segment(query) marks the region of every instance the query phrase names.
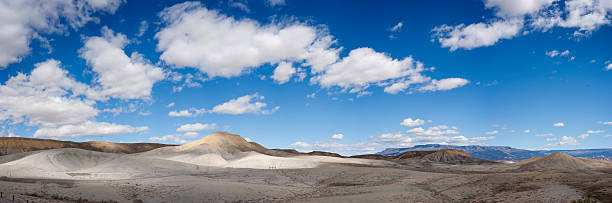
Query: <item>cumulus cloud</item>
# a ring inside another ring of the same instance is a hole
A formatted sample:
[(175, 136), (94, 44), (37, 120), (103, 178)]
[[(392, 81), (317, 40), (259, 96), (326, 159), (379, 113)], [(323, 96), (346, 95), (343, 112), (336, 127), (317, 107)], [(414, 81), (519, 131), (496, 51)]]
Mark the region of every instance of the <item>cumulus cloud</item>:
[[(369, 137), (373, 142), (385, 144), (397, 147), (408, 147), (421, 144), (443, 144), (462, 145), (479, 144), (485, 141), (491, 140), (496, 138), (492, 136), (486, 137), (473, 137), (469, 138), (464, 136), (447, 136), (443, 133), (437, 133), (425, 135), (426, 134), (413, 133), (411, 137), (407, 134), (403, 134), (398, 132), (399, 133), (388, 133)], [(454, 132), (450, 134), (455, 134)]]
[(420, 119), (405, 118), (400, 124), (402, 126), (411, 127), (423, 125), (425, 122), (424, 120)]
[[(203, 7), (201, 3), (193, 2), (185, 2), (165, 9), (159, 14), (166, 25), (154, 36), (158, 41), (157, 50), (162, 52), (160, 59), (176, 68), (196, 68), (209, 77), (233, 77), (242, 75), (265, 64), (276, 65), (272, 79), (281, 84), (290, 80), (296, 73), (301, 81), (308, 74), (299, 67), (310, 68), (311, 83), (327, 88), (338, 87), (350, 93), (361, 94), (371, 85), (390, 86), (385, 88), (385, 92), (394, 94), (406, 90), (410, 85), (429, 82), (430, 78), (422, 75), (421, 72), (434, 69), (424, 69), (423, 64), (410, 57), (396, 59), (367, 47), (358, 48), (350, 51), (347, 57), (340, 58), (339, 53), (343, 47), (335, 48), (336, 40), (321, 26), (313, 26), (297, 22), (289, 22), (262, 24), (250, 19), (237, 19)], [(432, 87), (432, 91), (438, 90)]]
[(570, 52), (569, 50), (566, 50), (562, 52), (560, 52), (556, 50), (550, 50), (552, 51), (547, 51), (545, 54), (551, 58), (553, 58), (557, 56), (568, 56)]
[(165, 106), (168, 108), (174, 107), (176, 105), (174, 104), (176, 103), (172, 102), (167, 105)]
[(612, 121), (607, 122), (601, 121), (597, 123), (604, 125), (611, 126), (612, 126)]
[(403, 22), (398, 22), (397, 24), (393, 26), (390, 30), (393, 32), (395, 32), (399, 30), (403, 27)]
[(574, 137), (564, 136), (562, 136), (558, 144), (561, 145), (578, 145), (580, 144)]
[(610, 71), (608, 70), (612, 70), (612, 63), (610, 64), (608, 64), (605, 68), (605, 70)]
[(81, 55), (92, 68), (97, 75), (96, 81), (103, 87), (102, 94), (106, 96), (110, 96), (123, 99), (129, 99), (146, 98), (150, 97), (152, 89), (154, 83), (161, 80), (165, 77), (164, 73), (161, 68), (155, 66), (146, 61), (139, 53), (134, 52), (128, 57), (123, 49), (129, 42), (126, 36), (119, 33), (116, 34), (105, 26), (102, 30), (103, 36), (90, 37), (85, 41), (85, 45), (80, 51)]
[(178, 111), (170, 111), (168, 114), (168, 116), (173, 117), (191, 117), (194, 115), (188, 110), (182, 110)]
[(119, 0), (59, 0), (51, 1), (29, 0), (21, 0), (17, 1), (1, 1), (0, 4), (0, 30), (2, 30), (0, 37), (0, 68), (5, 67), (9, 64), (21, 61), (22, 57), (28, 54), (31, 48), (29, 46), (32, 40), (36, 38), (43, 41), (48, 41), (41, 35), (55, 33), (62, 33), (66, 32), (68, 27), (76, 29), (91, 21), (98, 21), (93, 15), (99, 13), (114, 13), (123, 1)]
[(527, 129), (522, 132), (526, 133), (530, 133), (532, 131), (529, 129)]
[(218, 126), (214, 123), (209, 124), (207, 123), (204, 124), (200, 123), (196, 123), (192, 124), (185, 124), (176, 129), (177, 132), (193, 132), (205, 130), (209, 130), (216, 129)]
[(485, 8), (494, 8), (496, 11), (496, 15), (502, 17), (509, 17), (522, 16), (528, 14), (533, 14), (544, 8), (548, 7), (554, 2), (559, 0), (515, 0), (511, 1), (501, 0), (485, 0)]
[(514, 19), (512, 20), (499, 20), (486, 23), (478, 23), (467, 25), (462, 24), (454, 26), (444, 25), (437, 27), (433, 29), (434, 36), (441, 45), (442, 47), (449, 48), (452, 52), (460, 48), (468, 50), (481, 47), (491, 46), (504, 39), (510, 39), (518, 35), (523, 27), (523, 20)]
[(194, 67), (211, 77), (232, 77), (241, 75), (250, 69), (255, 68), (267, 63), (274, 64), (284, 61), (295, 61), (306, 60), (313, 64), (325, 60), (318, 57), (325, 56), (327, 52), (336, 53), (335, 51), (326, 51), (332, 41), (327, 39), (323, 32), (314, 27), (299, 23), (287, 23), (262, 25), (252, 19), (237, 19), (223, 15), (217, 11), (205, 9), (200, 2), (185, 2), (165, 9), (159, 14), (166, 25), (154, 36), (158, 41), (157, 50), (162, 52), (160, 59), (179, 68)]
[(266, 0), (267, 5), (271, 7), (280, 6), (282, 6), (286, 4), (285, 0)]
[(376, 151), (381, 145), (377, 143), (357, 142), (359, 143), (348, 143), (326, 142), (316, 142), (312, 144), (304, 142), (295, 142), (288, 147), (307, 151), (317, 150), (322, 151), (340, 152), (357, 153), (375, 153)]
[(337, 86), (345, 88), (358, 87), (362, 87), (374, 82), (397, 78), (414, 74), (418, 74), (425, 70), (422, 63), (414, 60), (410, 56), (400, 60), (394, 59), (383, 53), (377, 52), (370, 48), (359, 48), (350, 51), (349, 55), (337, 63), (333, 64), (320, 75), (313, 79), (324, 87)]
[(144, 35), (147, 30), (148, 30), (149, 26), (146, 20), (142, 20), (144, 21), (141, 21), (139, 29), (137, 34), (135, 35), (138, 37), (140, 37)]
[(339, 133), (338, 134), (334, 134), (331, 136), (331, 140), (332, 139), (340, 140), (343, 139), (344, 135)]
[(494, 130), (494, 131), (485, 132), (486, 135), (495, 135), (499, 134), (499, 131), (498, 130)]
[(68, 72), (60, 68), (60, 62), (55, 60), (48, 60), (41, 63), (37, 63), (29, 75), (20, 73), (17, 75), (9, 78), (4, 85), (0, 85), (0, 116), (0, 120), (10, 119), (15, 123), (19, 123), (27, 119), (30, 125), (54, 126), (59, 125), (81, 123), (99, 114), (98, 110), (93, 107), (94, 100), (99, 97), (95, 90), (82, 83), (76, 81), (68, 76)]
[(140, 132), (148, 130), (148, 127), (134, 127), (126, 125), (120, 125), (113, 123), (99, 122), (88, 121), (78, 124), (73, 124), (63, 125), (56, 128), (44, 127), (39, 129), (34, 133), (34, 137), (61, 138), (91, 137), (98, 136), (108, 136), (133, 133)]
[(264, 96), (261, 96), (256, 93), (256, 94), (247, 95), (233, 99), (227, 102), (218, 105), (212, 108), (209, 112), (220, 114), (231, 114), (235, 115), (240, 114), (269, 114), (273, 113), (279, 109), (279, 106), (269, 109), (264, 109), (267, 105), (266, 103), (259, 101), (264, 99)]
[(292, 76), (296, 74), (296, 68), (292, 67), (292, 64), (287, 62), (282, 62), (277, 65), (277, 66), (273, 72), (273, 74), (271, 77), (274, 81), (280, 84), (284, 84), (290, 80)]
[(491, 46), (497, 43), (502, 39), (509, 39), (514, 37), (521, 33), (527, 34), (533, 31), (547, 31), (554, 27), (575, 28), (574, 37), (587, 36), (593, 31), (604, 25), (610, 25), (610, 14), (612, 10), (612, 3), (608, 0), (568, 0), (564, 1), (554, 0), (517, 0), (513, 1), (497, 0), (485, 0), (485, 8), (495, 10), (496, 18), (489, 20), (489, 23), (476, 23), (466, 26), (462, 24), (455, 26), (444, 25), (434, 28), (434, 35), (443, 47), (448, 47), (452, 51), (461, 48), (468, 50), (479, 47)]
[(454, 89), (465, 85), (469, 83), (469, 81), (465, 79), (461, 78), (445, 78), (447, 79), (435, 80), (435, 79), (431, 81), (431, 83), (427, 85), (420, 88), (420, 90), (425, 91), (442, 91)]
[(291, 148), (303, 149), (310, 148), (312, 145), (308, 143), (304, 142), (296, 142), (288, 146)]
[(150, 137), (149, 139), (150, 141), (159, 142), (166, 142), (168, 141), (173, 142), (177, 144), (184, 144), (188, 142), (187, 140), (181, 139), (181, 137), (180, 136), (172, 135), (165, 135), (167, 136), (159, 137)]
[(449, 127), (445, 125), (438, 125), (440, 126), (436, 126), (430, 127), (426, 129), (420, 127), (418, 128), (414, 128), (406, 131), (406, 133), (411, 134), (415, 136), (426, 137), (431, 137), (447, 135), (454, 135), (459, 134), (456, 127)]
[(566, 125), (562, 122), (556, 122), (558, 123), (554, 123), (553, 126), (556, 127), (563, 127)]

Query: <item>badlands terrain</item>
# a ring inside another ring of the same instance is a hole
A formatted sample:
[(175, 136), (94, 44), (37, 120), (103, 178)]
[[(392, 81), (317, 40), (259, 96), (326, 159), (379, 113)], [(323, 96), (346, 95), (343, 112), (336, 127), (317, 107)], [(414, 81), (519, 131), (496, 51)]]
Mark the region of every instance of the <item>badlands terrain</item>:
[(221, 132), (216, 132), (196, 141), (179, 146), (155, 144), (127, 144), (100, 142), (79, 143), (21, 138), (3, 138), (0, 142), (0, 191), (3, 195), (0, 202), (25, 202), (569, 202), (588, 196), (599, 202), (612, 202), (612, 164), (606, 161), (577, 158), (558, 152), (542, 157), (531, 158), (520, 162), (498, 162), (475, 158), (461, 150), (445, 149), (434, 151), (409, 151), (391, 156), (373, 154), (347, 157), (327, 152), (302, 153), (294, 150), (268, 149), (254, 142), (248, 142), (238, 135)]

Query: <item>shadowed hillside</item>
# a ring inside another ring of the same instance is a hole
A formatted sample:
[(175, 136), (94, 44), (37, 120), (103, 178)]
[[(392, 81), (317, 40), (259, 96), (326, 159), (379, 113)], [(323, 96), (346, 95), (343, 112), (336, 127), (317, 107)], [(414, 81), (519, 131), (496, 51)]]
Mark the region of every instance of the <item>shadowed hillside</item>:
[(16, 137), (0, 137), (0, 156), (5, 155), (26, 152), (49, 149), (68, 148), (75, 148), (101, 152), (118, 153), (126, 153), (126, 154), (143, 152), (162, 147), (168, 146), (172, 146), (170, 145), (154, 143), (116, 143), (100, 141), (79, 142), (63, 141), (47, 139), (24, 138)]

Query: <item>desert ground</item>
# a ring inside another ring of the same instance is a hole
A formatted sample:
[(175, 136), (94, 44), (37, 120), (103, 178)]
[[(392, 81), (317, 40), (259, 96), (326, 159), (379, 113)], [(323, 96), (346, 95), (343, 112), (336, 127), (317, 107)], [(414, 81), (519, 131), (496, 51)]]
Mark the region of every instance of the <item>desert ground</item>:
[(270, 150), (256, 143), (247, 142), (239, 136), (227, 133), (217, 132), (194, 142), (179, 146), (166, 146), (143, 152), (127, 153), (113, 153), (74, 148), (57, 148), (16, 153), (0, 156), (0, 202), (23, 202), (349, 202), (570, 202), (589, 195), (598, 202), (612, 202), (612, 165), (608, 162), (575, 158), (561, 153), (531, 159), (516, 163), (506, 163), (475, 159), (460, 150), (444, 150), (428, 152), (413, 152), (391, 157), (372, 155), (345, 157), (322, 153), (301, 153), (288, 150)]

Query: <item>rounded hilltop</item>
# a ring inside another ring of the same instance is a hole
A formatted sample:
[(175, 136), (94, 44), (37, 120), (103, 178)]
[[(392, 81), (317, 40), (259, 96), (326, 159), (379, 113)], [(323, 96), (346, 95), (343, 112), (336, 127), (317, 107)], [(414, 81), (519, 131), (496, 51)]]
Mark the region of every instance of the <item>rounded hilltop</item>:
[(546, 170), (569, 171), (578, 171), (587, 170), (592, 168), (589, 163), (585, 160), (573, 157), (573, 156), (560, 152), (555, 152), (555, 153), (542, 157), (536, 157), (525, 160), (519, 163), (520, 169), (525, 170)]
[(249, 151), (264, 152), (268, 150), (260, 144), (252, 142), (249, 142), (243, 138), (239, 135), (221, 131), (217, 131), (210, 134), (206, 136), (192, 142), (180, 146), (181, 149), (186, 150), (199, 148), (203, 145), (214, 148), (221, 149), (228, 151)]

